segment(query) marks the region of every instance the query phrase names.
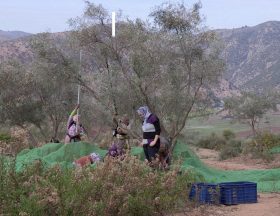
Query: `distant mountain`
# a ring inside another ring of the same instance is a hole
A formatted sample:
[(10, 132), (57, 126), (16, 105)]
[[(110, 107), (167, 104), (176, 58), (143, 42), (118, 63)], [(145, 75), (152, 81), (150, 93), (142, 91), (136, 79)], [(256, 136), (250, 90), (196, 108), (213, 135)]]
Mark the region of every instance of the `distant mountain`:
[[(224, 44), (224, 49), (223, 56), (225, 60), (227, 68), (223, 78), (221, 80), (220, 87), (214, 91), (215, 96), (217, 93), (221, 98), (231, 94), (229, 92), (235, 91), (235, 92), (241, 89), (256, 89), (260, 90), (266, 88), (280, 88), (280, 21), (270, 21), (251, 27), (244, 27), (232, 29), (224, 29), (214, 30), (217, 32)], [(6, 32), (0, 31), (0, 61), (10, 59), (17, 59), (23, 62), (30, 62), (33, 56), (28, 41), (31, 34), (20, 32)], [(62, 47), (67, 33), (55, 33)], [(10, 38), (4, 41), (1, 38)]]
[(28, 36), (32, 35), (32, 34), (24, 32), (18, 31), (4, 31), (0, 30), (0, 42), (10, 40), (12, 40)]
[(29, 37), (26, 37), (22, 38), (11, 40), (4, 41), (0, 42), (0, 63), (3, 61), (13, 60), (17, 60), (23, 63), (27, 63), (31, 62), (33, 54), (30, 47), (29, 41)]
[(28, 44), (29, 39), (32, 35), (32, 34), (24, 32), (18, 31), (4, 31), (0, 30), (0, 62), (3, 61), (9, 60), (16, 59), (24, 63), (27, 62), (31, 61), (32, 52), (31, 51), (29, 47), (29, 42)]
[(223, 55), (226, 61), (227, 69), (224, 78), (234, 85), (241, 89), (262, 89), (267, 87), (271, 88), (276, 87), (280, 88), (280, 21), (270, 21), (251, 27), (246, 26), (241, 28), (231, 29), (216, 30), (224, 42), (225, 49)]

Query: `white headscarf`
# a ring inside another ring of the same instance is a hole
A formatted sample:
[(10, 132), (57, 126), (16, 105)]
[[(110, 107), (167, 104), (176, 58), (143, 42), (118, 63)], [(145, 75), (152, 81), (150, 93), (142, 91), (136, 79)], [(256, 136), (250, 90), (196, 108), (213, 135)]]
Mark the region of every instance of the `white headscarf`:
[(141, 107), (137, 110), (138, 114), (142, 114), (144, 117), (144, 121), (146, 121), (152, 113), (150, 111), (148, 107), (147, 106), (143, 106)]
[(90, 156), (92, 160), (92, 161), (97, 162), (101, 160), (101, 159), (99, 155), (100, 154), (95, 153), (91, 153)]

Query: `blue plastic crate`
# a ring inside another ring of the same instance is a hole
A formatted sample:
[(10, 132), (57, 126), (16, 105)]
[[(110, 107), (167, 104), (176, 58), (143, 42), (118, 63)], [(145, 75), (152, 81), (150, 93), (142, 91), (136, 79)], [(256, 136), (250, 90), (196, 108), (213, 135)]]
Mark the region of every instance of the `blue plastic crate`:
[(257, 201), (257, 184), (253, 182), (248, 182), (245, 181), (241, 182), (227, 182), (221, 183), (219, 184), (220, 190), (220, 202), (221, 204), (230, 205), (246, 203), (256, 203)]
[(219, 202), (219, 189), (217, 184), (201, 183), (193, 183), (189, 195), (189, 199), (195, 201), (199, 202), (201, 204), (214, 204)]

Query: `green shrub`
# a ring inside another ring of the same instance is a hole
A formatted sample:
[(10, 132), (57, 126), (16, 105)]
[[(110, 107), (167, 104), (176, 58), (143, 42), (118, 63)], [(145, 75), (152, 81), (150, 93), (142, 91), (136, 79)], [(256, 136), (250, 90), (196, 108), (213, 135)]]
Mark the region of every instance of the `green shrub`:
[(242, 150), (242, 148), (241, 141), (237, 140), (231, 140), (227, 142), (227, 144), (222, 147), (220, 152), (219, 154), (219, 158), (220, 160), (224, 160), (230, 158), (235, 157), (241, 154)]
[(220, 151), (219, 156), (220, 160), (224, 160), (229, 158), (238, 156), (242, 151), (241, 145), (241, 141), (235, 140), (235, 135), (232, 131), (228, 130), (224, 130), (223, 132), (223, 136), (219, 136), (214, 133), (213, 133), (209, 136), (199, 140), (196, 145), (197, 146), (203, 148), (218, 150)]
[(269, 132), (264, 132), (259, 134), (258, 134), (255, 139), (257, 143), (258, 143), (261, 151), (267, 150), (279, 145), (280, 145), (280, 139), (279, 135), (275, 135)]
[(227, 129), (223, 131), (223, 136), (226, 140), (230, 140), (235, 138), (236, 137), (234, 132), (228, 129)]
[(11, 137), (9, 134), (0, 134), (0, 141), (8, 142), (11, 141), (12, 138)]
[(220, 149), (226, 144), (226, 140), (222, 137), (219, 136), (214, 133), (213, 133), (209, 136), (199, 140), (196, 145), (197, 146), (203, 148), (219, 150)]
[(244, 154), (251, 154), (253, 158), (261, 158), (267, 161), (270, 161), (274, 159), (274, 157), (271, 151), (272, 148), (279, 145), (280, 143), (280, 139), (279, 135), (275, 135), (271, 133), (267, 132), (262, 132), (264, 133), (259, 133), (256, 137), (246, 142), (244, 146), (244, 151), (243, 149)]
[(106, 159), (94, 168), (90, 167), (84, 169), (68, 170), (63, 170), (57, 166), (47, 170), (43, 166), (42, 162), (38, 161), (20, 173), (16, 173), (13, 166), (7, 167), (1, 163), (0, 176), (0, 196), (1, 200), (0, 205), (0, 214), (7, 215), (147, 215), (168, 214), (181, 207), (187, 203), (188, 187), (195, 177), (192, 172), (185, 172), (178, 175), (178, 170), (174, 169), (167, 172), (163, 172), (152, 169), (136, 158), (131, 156), (128, 156), (122, 160), (116, 159)]

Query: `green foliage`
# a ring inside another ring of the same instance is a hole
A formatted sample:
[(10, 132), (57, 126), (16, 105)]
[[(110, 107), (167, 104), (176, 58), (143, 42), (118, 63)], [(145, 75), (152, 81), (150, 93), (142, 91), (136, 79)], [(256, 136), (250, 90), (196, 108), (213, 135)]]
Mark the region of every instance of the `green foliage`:
[(255, 139), (257, 143), (261, 145), (263, 150), (268, 150), (276, 146), (280, 145), (280, 136), (278, 135), (273, 134), (269, 132), (265, 132), (258, 134), (256, 138)]
[(185, 126), (192, 110), (196, 111), (195, 115), (208, 115), (207, 109), (211, 104), (208, 97), (201, 93), (201, 89), (208, 88), (216, 83), (217, 79), (222, 75), (224, 64), (220, 54), (222, 50), (218, 39), (213, 31), (205, 31), (200, 14), (200, 4), (195, 4), (192, 8), (188, 8), (183, 4), (175, 4), (169, 3), (160, 5), (151, 14), (151, 25), (139, 19), (135, 21), (126, 20), (119, 16), (117, 39), (112, 41), (108, 27), (111, 23), (108, 11), (101, 6), (93, 4), (88, 4), (83, 16), (71, 21), (74, 30), (71, 35), (76, 46), (87, 54), (84, 60), (85, 67), (79, 81), (95, 100), (98, 104), (103, 106), (103, 111), (111, 113), (126, 113), (130, 116), (135, 116), (135, 108), (145, 104), (155, 113), (159, 116), (164, 135), (175, 139)]
[(11, 141), (12, 137), (8, 134), (7, 134), (3, 133), (5, 134), (0, 134), (0, 141), (8, 142)]
[(0, 214), (5, 214), (18, 215), (22, 214), (39, 215), (150, 215), (168, 213), (172, 213), (176, 209), (183, 206), (187, 199), (187, 191), (188, 186), (194, 178), (191, 172), (178, 174), (177, 169), (166, 172), (154, 171), (145, 164), (134, 157), (127, 156), (124, 160), (112, 159), (105, 159), (104, 163), (100, 163), (94, 168), (71, 170), (63, 170), (57, 166), (47, 170), (43, 167), (42, 163), (38, 161), (20, 173), (15, 173), (13, 165), (8, 166), (1, 162), (0, 176), (1, 184), (0, 196), (1, 200), (0, 205)]
[(213, 149), (218, 150), (222, 148), (222, 146), (226, 145), (226, 140), (222, 137), (219, 136), (214, 133), (211, 133), (211, 135), (206, 137), (199, 140), (196, 145), (199, 147), (204, 148)]
[(224, 130), (223, 133), (223, 137), (227, 140), (234, 139), (235, 137), (235, 133), (232, 131), (228, 129), (226, 130)]
[(22, 126), (27, 123), (31, 123), (35, 125), (40, 125), (43, 117), (42, 109), (42, 105), (36, 100), (35, 93), (33, 86), (30, 82), (32, 75), (27, 71), (27, 67), (17, 62), (10, 61), (12, 62), (5, 62), (0, 65), (0, 86), (1, 84), (0, 101), (1, 104), (0, 109), (0, 120), (3, 122), (7, 122), (14, 126)]
[(188, 11), (192, 16), (187, 19), (184, 15), (186, 14), (186, 8), (184, 4), (183, 3), (175, 5), (176, 4), (168, 4), (166, 3), (152, 13), (151, 14), (154, 18), (156, 23), (161, 26), (162, 26), (163, 29), (176, 32), (185, 32), (189, 31), (195, 26), (201, 23), (202, 20), (199, 11), (201, 8), (201, 4), (199, 3), (194, 4), (192, 9)]
[(229, 158), (238, 156), (242, 151), (241, 141), (237, 140), (235, 140), (235, 134), (230, 130), (224, 130), (223, 132), (223, 136), (219, 136), (214, 133), (213, 133), (209, 136), (199, 140), (196, 145), (199, 147), (217, 150), (220, 151), (219, 156), (220, 160), (224, 160)]
[(242, 152), (242, 146), (241, 141), (237, 140), (230, 140), (228, 141), (227, 141), (226, 145), (224, 145), (219, 154), (219, 158), (220, 160), (224, 160), (230, 158), (235, 157), (241, 154)]
[(256, 134), (256, 129), (257, 125), (266, 112), (270, 110), (277, 110), (277, 102), (278, 104), (275, 94), (267, 93), (262, 93), (262, 94), (247, 92), (242, 92), (244, 93), (240, 96), (236, 96), (229, 98), (225, 100), (225, 109), (229, 111), (238, 121), (249, 124), (251, 128), (254, 135)]
[(246, 154), (250, 154), (255, 158), (261, 158), (265, 160), (269, 161), (273, 160), (274, 157), (271, 151), (273, 148), (280, 145), (280, 136), (278, 135), (273, 134), (269, 132), (265, 132), (257, 134), (257, 136), (251, 140), (245, 143), (244, 149), (244, 153)]

